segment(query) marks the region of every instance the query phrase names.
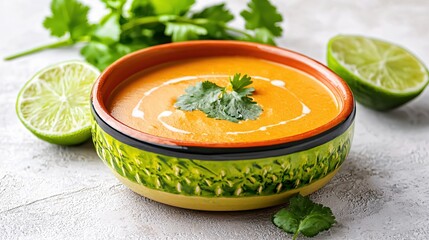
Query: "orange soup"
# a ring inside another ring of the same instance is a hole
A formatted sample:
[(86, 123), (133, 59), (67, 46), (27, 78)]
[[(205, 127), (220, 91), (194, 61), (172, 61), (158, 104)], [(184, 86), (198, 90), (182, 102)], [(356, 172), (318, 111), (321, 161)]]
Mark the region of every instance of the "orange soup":
[[(278, 139), (303, 133), (324, 125), (336, 117), (340, 111), (338, 101), (330, 90), (313, 77), (299, 70), (272, 62), (255, 58), (234, 56), (214, 57), (199, 58), (168, 63), (142, 71), (128, 79), (115, 90), (109, 100), (108, 109), (114, 118), (135, 129), (153, 135), (179, 140), (208, 143), (252, 142)], [(220, 86), (227, 86), (229, 82), (229, 77), (237, 73), (246, 74), (252, 77), (253, 82), (251, 86), (256, 90), (251, 97), (262, 107), (263, 111), (257, 120), (245, 120), (238, 123), (210, 118), (200, 111), (182, 111), (174, 106), (178, 97), (184, 94), (187, 87), (194, 86), (199, 82), (208, 80)]]

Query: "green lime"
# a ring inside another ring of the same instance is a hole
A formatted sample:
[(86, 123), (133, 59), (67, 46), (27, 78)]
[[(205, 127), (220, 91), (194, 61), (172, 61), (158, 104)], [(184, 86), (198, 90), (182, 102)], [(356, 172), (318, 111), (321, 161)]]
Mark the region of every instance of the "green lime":
[(388, 110), (399, 106), (411, 100), (420, 94), (428, 83), (428, 72), (424, 64), (411, 53), (405, 49), (397, 45), (380, 40), (361, 36), (345, 35), (339, 35), (332, 38), (328, 43), (327, 56), (328, 66), (346, 81), (352, 90), (358, 102), (364, 105), (377, 110)]
[(94, 67), (84, 62), (78, 61), (70, 61), (53, 65), (46, 68), (37, 73), (32, 79), (27, 82), (21, 90), (17, 98), (16, 107), (17, 114), (22, 123), (35, 135), (40, 138), (51, 143), (63, 145), (73, 145), (81, 143), (87, 140), (91, 136), (90, 111), (90, 92), (95, 79), (99, 76), (99, 71)]

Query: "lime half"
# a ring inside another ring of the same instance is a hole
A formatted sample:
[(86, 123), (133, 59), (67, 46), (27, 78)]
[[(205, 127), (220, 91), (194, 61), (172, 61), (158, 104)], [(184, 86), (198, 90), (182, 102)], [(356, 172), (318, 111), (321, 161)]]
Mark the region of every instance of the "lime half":
[(348, 83), (358, 101), (362, 104), (377, 110), (388, 110), (399, 106), (409, 101), (417, 96), (423, 91), (429, 80), (428, 72), (423, 63), (407, 50), (397, 45), (376, 39), (359, 36), (347, 35), (338, 35), (330, 40), (328, 44), (327, 55), (328, 66)]
[(84, 62), (78, 61), (70, 61), (53, 65), (42, 70), (24, 85), (17, 98), (16, 107), (17, 115), (26, 128), (38, 137), (51, 143), (63, 145), (73, 145), (81, 143), (87, 140), (90, 136), (91, 125), (90, 120), (90, 92), (95, 79), (99, 76), (99, 71), (94, 67)]

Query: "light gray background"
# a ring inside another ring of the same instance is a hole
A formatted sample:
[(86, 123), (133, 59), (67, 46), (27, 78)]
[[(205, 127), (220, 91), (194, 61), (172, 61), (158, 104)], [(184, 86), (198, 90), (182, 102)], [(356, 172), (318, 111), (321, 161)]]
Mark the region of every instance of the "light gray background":
[[(163, 205), (138, 196), (120, 184), (98, 158), (90, 142), (78, 147), (62, 147), (49, 144), (37, 139), (20, 124), (16, 116), (14, 106), (18, 91), (35, 72), (49, 64), (64, 60), (81, 59), (77, 47), (48, 51), (9, 62), (0, 61), (0, 239), (124, 239), (156, 239), (283, 239), (288, 236), (272, 225), (269, 218), (281, 207), (252, 211), (229, 213), (217, 213), (190, 211)], [(387, 113), (376, 112), (358, 105), (355, 137), (351, 152), (342, 169), (333, 181), (311, 198), (332, 208), (339, 223), (329, 231), (321, 234), (316, 239), (429, 239), (429, 89), (408, 105)], [(383, 38), (404, 45), (429, 65), (429, 0), (363, 0), (359, 1), (339, 0), (274, 0), (285, 18), (284, 35), (279, 42), (280, 46), (299, 51), (325, 63), (325, 45), (329, 38), (339, 33), (359, 33)], [(44, 16), (49, 15), (49, 0), (0, 0), (0, 55), (3, 56), (54, 40), (41, 26)], [(236, 12), (245, 7), (247, 0), (228, 1), (228, 6)], [(97, 19), (101, 12), (97, 1), (87, 1), (96, 8), (91, 14), (91, 19)], [(207, 5), (213, 1), (200, 1), (199, 6)]]

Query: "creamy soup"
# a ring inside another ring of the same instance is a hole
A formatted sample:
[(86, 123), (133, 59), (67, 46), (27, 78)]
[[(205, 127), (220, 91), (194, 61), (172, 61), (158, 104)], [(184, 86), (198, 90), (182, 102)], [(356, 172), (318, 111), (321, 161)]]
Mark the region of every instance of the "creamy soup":
[[(211, 57), (191, 59), (163, 64), (140, 72), (129, 78), (115, 90), (109, 100), (108, 108), (112, 116), (123, 123), (142, 132), (154, 135), (173, 139), (207, 143), (253, 142), (277, 139), (295, 135), (309, 131), (327, 123), (336, 117), (340, 111), (338, 101), (329, 89), (313, 77), (297, 69), (268, 61), (249, 57), (227, 56), (223, 57)], [(255, 93), (251, 96), (264, 110), (257, 120), (245, 120), (238, 123), (210, 118), (200, 111), (184, 111), (177, 109), (174, 105), (178, 97), (184, 94), (186, 88), (200, 82), (208, 80), (222, 86), (227, 86), (229, 82), (229, 77), (237, 73), (246, 74), (252, 77)]]

